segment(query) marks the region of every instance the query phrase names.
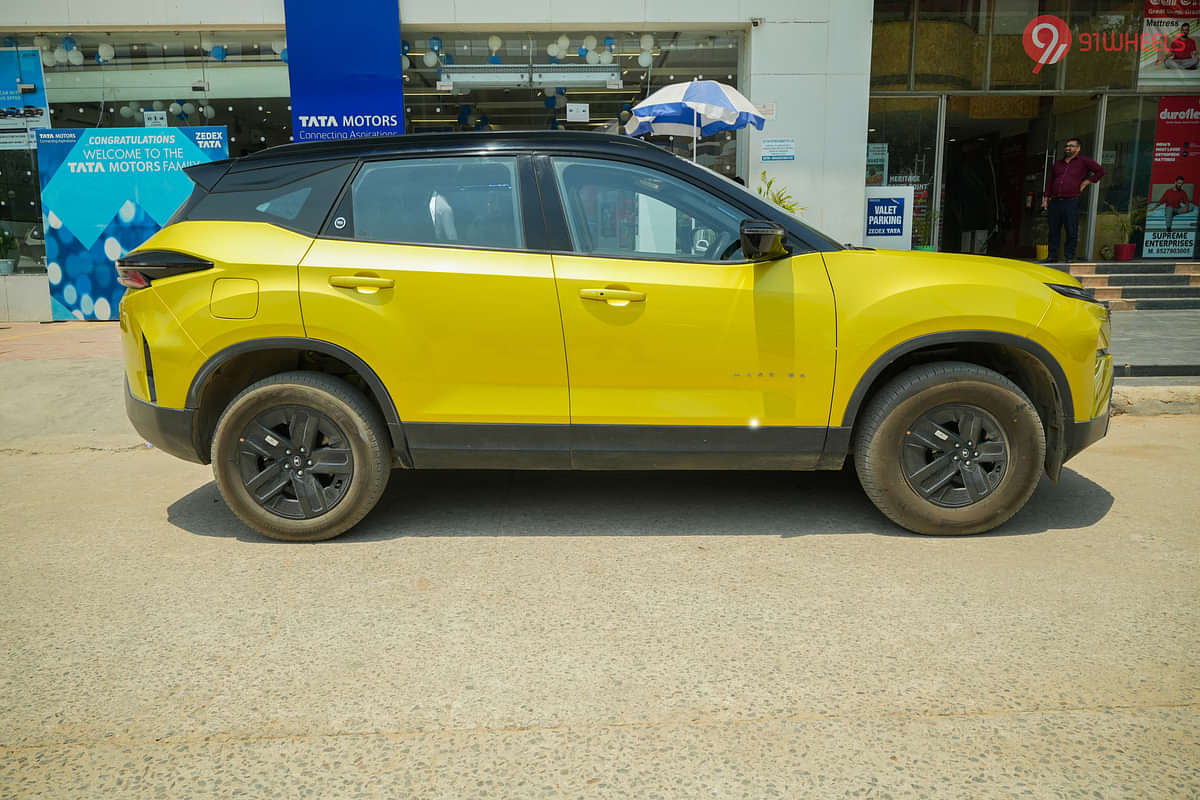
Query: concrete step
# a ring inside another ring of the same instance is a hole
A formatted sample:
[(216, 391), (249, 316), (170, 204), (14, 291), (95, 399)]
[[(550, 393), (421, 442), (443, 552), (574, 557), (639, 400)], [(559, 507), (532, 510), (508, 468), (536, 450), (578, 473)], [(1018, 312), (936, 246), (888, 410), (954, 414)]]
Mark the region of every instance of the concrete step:
[(1097, 287), (1085, 287), (1098, 300), (1110, 300), (1123, 299), (1127, 300), (1200, 298), (1200, 286), (1151, 286), (1133, 285), (1135, 286)]
[(1120, 274), (1090, 275), (1086, 274), (1077, 276), (1085, 287), (1140, 286), (1179, 286), (1200, 285), (1200, 276), (1196, 276), (1180, 274)]
[[(1169, 310), (1200, 309), (1200, 298), (1173, 298), (1171, 299), (1138, 299), (1134, 301), (1121, 301), (1125, 302), (1132, 302), (1136, 311)], [(1125, 309), (1114, 309), (1110, 303), (1110, 310), (1127, 310)]]
[(1069, 269), (1070, 273), (1076, 276), (1114, 274), (1139, 274), (1143, 275), (1160, 274), (1177, 274), (1200, 275), (1200, 262), (1162, 262), (1150, 261), (1132, 262), (1076, 262), (1069, 264), (1050, 264), (1061, 269)]

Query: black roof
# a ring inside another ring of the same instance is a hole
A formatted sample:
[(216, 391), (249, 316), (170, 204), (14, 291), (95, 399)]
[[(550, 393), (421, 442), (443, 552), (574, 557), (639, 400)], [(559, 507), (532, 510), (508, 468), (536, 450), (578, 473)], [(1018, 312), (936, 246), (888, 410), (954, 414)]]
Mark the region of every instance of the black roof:
[(660, 146), (632, 137), (603, 133), (546, 130), (542, 131), (481, 131), (429, 133), (296, 143), (271, 147), (242, 157), (238, 160), (248, 168), (256, 168), (270, 163), (383, 156), (427, 151), (443, 153), (449, 151), (508, 150), (581, 151), (619, 155), (637, 153), (643, 157), (674, 160), (675, 156)]

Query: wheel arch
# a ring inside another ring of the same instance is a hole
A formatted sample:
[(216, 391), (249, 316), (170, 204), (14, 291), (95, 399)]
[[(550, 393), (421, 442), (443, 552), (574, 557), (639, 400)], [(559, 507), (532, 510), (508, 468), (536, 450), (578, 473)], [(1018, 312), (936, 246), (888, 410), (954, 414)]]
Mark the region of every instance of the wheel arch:
[(193, 428), (193, 443), (204, 464), (208, 463), (213, 434), (220, 415), (237, 394), (252, 383), (274, 374), (299, 369), (321, 372), (343, 378), (360, 390), (379, 410), (387, 425), (392, 447), (393, 463), (409, 468), (412, 464), (404, 429), (393, 400), (376, 372), (364, 361), (349, 350), (327, 341), (298, 337), (272, 337), (243, 341), (225, 348), (208, 358), (193, 378), (187, 393), (185, 407), (196, 411), (196, 421)]
[(963, 361), (993, 369), (1016, 383), (1034, 404), (1042, 421), (1046, 436), (1046, 472), (1053, 479), (1057, 480), (1065, 455), (1065, 432), (1074, 419), (1072, 392), (1065, 372), (1051, 353), (1039, 343), (1019, 335), (987, 330), (959, 330), (923, 335), (896, 345), (877, 358), (859, 379), (847, 403), (841, 422), (841, 440), (848, 450), (852, 445), (854, 428), (862, 409), (879, 390), (896, 375), (913, 366), (944, 360)]

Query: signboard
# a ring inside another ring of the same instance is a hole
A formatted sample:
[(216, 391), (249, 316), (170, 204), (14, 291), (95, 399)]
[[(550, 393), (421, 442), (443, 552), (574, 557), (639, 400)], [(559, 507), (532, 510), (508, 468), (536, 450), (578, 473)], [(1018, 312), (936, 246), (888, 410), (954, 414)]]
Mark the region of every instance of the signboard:
[(765, 162), (774, 161), (795, 161), (795, 137), (788, 138), (762, 138), (761, 143), (761, 161)]
[(37, 130), (37, 153), (47, 268), (54, 319), (115, 319), (124, 288), (116, 282), (114, 261), (156, 233), (192, 191), (193, 183), (181, 170), (198, 163), (225, 158), (229, 154), (225, 126), (155, 128), (133, 128)]
[(776, 116), (776, 103), (764, 103), (762, 104), (755, 104), (755, 107), (759, 114), (763, 116), (764, 120), (768, 121), (775, 120)]
[(290, 85), (294, 141), (303, 141), (359, 138), (404, 133), (404, 90), (399, 10), (397, 0), (363, 0), (334, 9), (324, 0), (284, 0), (288, 46), (286, 50)]
[(589, 104), (585, 103), (567, 103), (567, 114), (566, 118), (568, 122), (587, 122), (590, 120), (589, 109)]
[(1150, 174), (1150, 184), (1142, 256), (1146, 258), (1191, 258), (1195, 250), (1197, 230), (1197, 187), (1200, 183), (1200, 96), (1165, 96), (1160, 99)]
[(868, 143), (867, 148), (866, 171), (866, 185), (888, 185), (888, 143)]
[(914, 188), (910, 186), (879, 186), (866, 188), (865, 227), (864, 245), (872, 247), (901, 250), (911, 249), (914, 196)]
[(50, 127), (50, 123), (40, 51), (35, 48), (7, 48), (0, 48), (0, 150), (31, 149), (35, 146), (32, 130)]
[(163, 128), (168, 127), (167, 111), (155, 111), (147, 110), (143, 112), (144, 122), (144, 127), (151, 128)]
[(1165, 86), (1200, 86), (1200, 72), (1197, 68), (1199, 52), (1195, 36), (1200, 33), (1200, 6), (1187, 0), (1168, 2), (1161, 0), (1146, 0), (1142, 36), (1140, 40), (1138, 87)]

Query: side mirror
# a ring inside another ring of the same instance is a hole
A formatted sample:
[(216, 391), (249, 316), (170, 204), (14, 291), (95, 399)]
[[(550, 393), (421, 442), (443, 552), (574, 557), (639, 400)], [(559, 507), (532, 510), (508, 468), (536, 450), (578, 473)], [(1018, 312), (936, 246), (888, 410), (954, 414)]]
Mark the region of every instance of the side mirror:
[(745, 258), (752, 261), (778, 259), (788, 254), (789, 250), (783, 243), (786, 232), (783, 227), (774, 221), (757, 219), (746, 219), (740, 223), (740, 240), (742, 252)]

